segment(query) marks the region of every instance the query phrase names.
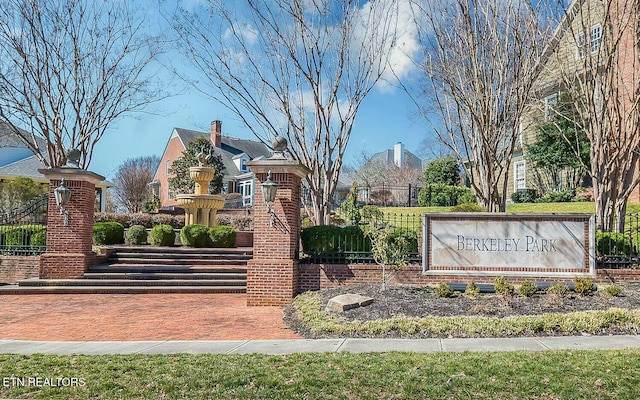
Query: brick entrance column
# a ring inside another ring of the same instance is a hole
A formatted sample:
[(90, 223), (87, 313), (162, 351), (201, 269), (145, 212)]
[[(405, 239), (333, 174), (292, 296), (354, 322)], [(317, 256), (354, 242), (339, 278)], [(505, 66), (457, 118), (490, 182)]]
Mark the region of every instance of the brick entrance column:
[[(92, 172), (72, 167), (61, 167), (63, 168), (45, 169), (38, 170), (50, 181), (49, 189), (46, 252), (40, 256), (40, 271), (39, 275), (41, 279), (54, 279), (81, 278), (89, 265), (94, 261), (95, 255), (92, 250), (92, 239), (94, 218), (95, 196), (95, 185), (105, 178)], [(64, 226), (64, 218), (56, 204), (54, 190), (60, 185), (62, 178), (71, 192), (70, 202), (65, 207), (68, 213), (68, 226)]]
[[(247, 305), (252, 306), (277, 306), (289, 304), (297, 290), (298, 248), (300, 229), (301, 180), (311, 171), (296, 161), (276, 157), (265, 160), (254, 161), (245, 163), (256, 176), (256, 183), (254, 193), (254, 236), (253, 259), (248, 263), (247, 280)], [(274, 205), (275, 217), (271, 227), (271, 217), (261, 193), (261, 184), (267, 180), (268, 171), (271, 171), (271, 180), (279, 185)]]

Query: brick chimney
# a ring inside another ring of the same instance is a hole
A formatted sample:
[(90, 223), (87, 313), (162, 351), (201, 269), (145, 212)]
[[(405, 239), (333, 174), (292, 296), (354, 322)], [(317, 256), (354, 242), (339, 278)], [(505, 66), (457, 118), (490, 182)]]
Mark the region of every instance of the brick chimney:
[(222, 131), (221, 127), (222, 123), (218, 120), (214, 120), (211, 124), (211, 128), (210, 139), (214, 146), (215, 147), (220, 148), (221, 146)]

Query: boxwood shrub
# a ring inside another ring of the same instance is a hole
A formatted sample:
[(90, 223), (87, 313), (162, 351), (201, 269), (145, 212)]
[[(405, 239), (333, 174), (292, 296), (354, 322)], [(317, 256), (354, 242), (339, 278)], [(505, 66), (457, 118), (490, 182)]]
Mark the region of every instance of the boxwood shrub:
[(212, 244), (211, 240), (209, 236), (209, 227), (199, 224), (194, 224), (183, 227), (180, 232), (180, 238), (182, 245), (192, 247), (210, 247)]
[(596, 250), (598, 256), (630, 256), (632, 252), (632, 244), (631, 237), (622, 233), (610, 232), (596, 232)]
[(401, 250), (404, 252), (411, 253), (418, 253), (418, 240), (417, 233), (412, 230), (404, 228), (394, 228), (391, 232), (388, 238), (389, 242), (394, 242), (398, 240), (398, 238), (404, 237), (407, 241), (407, 247)]
[(129, 244), (138, 245), (146, 243), (148, 235), (146, 228), (142, 225), (134, 225), (127, 229), (125, 236), (125, 241)]
[(170, 246), (174, 245), (175, 241), (175, 234), (174, 229), (171, 225), (165, 224), (161, 224), (153, 227), (150, 232), (149, 237), (149, 243), (154, 246)]
[(218, 225), (213, 227), (209, 229), (209, 236), (211, 243), (213, 247), (234, 247), (236, 239), (236, 230), (229, 226)]
[(418, 198), (418, 203), (421, 207), (440, 206), (454, 206), (460, 204), (477, 202), (473, 192), (470, 188), (463, 186), (452, 186), (440, 184), (435, 184), (433, 185), (428, 185), (421, 189)]
[(115, 222), (98, 222), (93, 225), (93, 243), (97, 245), (105, 245), (120, 244), (124, 243), (124, 227), (121, 223)]
[(304, 252), (310, 255), (319, 255), (324, 253), (337, 251), (338, 247), (339, 237), (342, 230), (339, 226), (331, 225), (319, 225), (303, 229), (301, 232), (301, 241)]

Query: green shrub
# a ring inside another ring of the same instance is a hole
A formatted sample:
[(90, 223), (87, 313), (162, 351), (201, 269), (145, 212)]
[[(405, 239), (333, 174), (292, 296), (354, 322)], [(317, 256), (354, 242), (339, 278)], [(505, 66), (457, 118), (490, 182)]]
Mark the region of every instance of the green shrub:
[[(186, 246), (199, 248), (206, 247), (211, 247), (212, 243), (211, 239), (209, 235), (209, 227), (199, 224), (194, 224), (183, 227), (180, 232), (180, 240), (182, 245)], [(226, 227), (232, 229), (234, 228)]]
[(381, 221), (384, 217), (384, 213), (379, 207), (371, 205), (366, 205), (361, 207), (360, 212), (361, 216), (364, 221)]
[(483, 207), (475, 203), (463, 203), (465, 204), (460, 204), (455, 206), (451, 208), (450, 212), (480, 212), (487, 211)]
[(552, 285), (547, 289), (547, 293), (550, 294), (555, 295), (559, 297), (563, 297), (567, 296), (570, 291), (569, 287), (565, 284), (561, 283), (556, 283)]
[(531, 297), (537, 293), (538, 289), (536, 285), (528, 279), (524, 279), (526, 280), (519, 286), (518, 291), (521, 296), (526, 297)]
[(5, 232), (5, 244), (11, 253), (12, 252), (27, 250), (29, 243), (29, 234), (26, 230), (21, 227), (14, 227)]
[(494, 279), (494, 289), (496, 293), (505, 296), (510, 296), (514, 295), (515, 291), (515, 287), (507, 282), (505, 276), (499, 276)]
[(449, 298), (454, 296), (454, 291), (452, 287), (449, 284), (445, 283), (440, 283), (436, 288), (434, 292), (434, 293), (437, 297), (444, 298)]
[(146, 243), (148, 235), (146, 228), (142, 225), (133, 225), (126, 231), (125, 236), (125, 241), (129, 244), (138, 245)]
[(515, 203), (531, 203), (535, 202), (538, 197), (536, 189), (520, 189), (511, 194), (511, 200)]
[(550, 191), (546, 193), (540, 198), (536, 200), (536, 202), (543, 203), (569, 202), (574, 200), (575, 192), (571, 189), (567, 188), (563, 189), (554, 191)]
[(440, 184), (435, 184), (433, 185), (428, 185), (421, 189), (418, 199), (418, 203), (421, 207), (438, 206), (453, 206), (466, 203), (476, 203), (476, 198), (471, 189), (463, 186), (451, 186)]
[(30, 247), (42, 247), (46, 246), (46, 229), (39, 232), (36, 232), (31, 235), (29, 241)]
[(171, 225), (165, 224), (161, 224), (153, 227), (149, 235), (149, 243), (154, 246), (170, 246), (174, 245), (175, 241), (175, 234), (174, 229)]
[(622, 233), (610, 232), (596, 232), (596, 252), (599, 257), (606, 256), (613, 256), (617, 255), (630, 256), (632, 249), (632, 244), (631, 237)]
[(343, 252), (369, 252), (372, 248), (372, 244), (370, 238), (366, 236), (361, 226), (348, 226), (347, 227), (341, 228), (339, 234), (339, 242), (337, 248)]
[(338, 244), (337, 239), (341, 232), (341, 228), (333, 225), (320, 225), (303, 229), (301, 233), (301, 240), (303, 251), (310, 255), (318, 255), (329, 252), (333, 252), (338, 250)]
[(234, 247), (236, 239), (236, 230), (229, 226), (215, 226), (209, 229), (208, 233), (211, 243), (213, 247)]
[(97, 245), (105, 245), (120, 244), (124, 243), (124, 227), (121, 223), (115, 222), (98, 222), (93, 225), (93, 243)]
[(610, 297), (617, 297), (621, 295), (623, 291), (623, 287), (616, 285), (608, 285), (604, 287), (604, 292)]
[(584, 296), (592, 295), (597, 289), (594, 284), (592, 278), (574, 277), (574, 291)]
[(476, 285), (474, 281), (470, 281), (467, 285), (465, 291), (465, 295), (469, 297), (473, 297), (474, 298), (479, 296), (480, 294), (480, 288)]
[(418, 240), (417, 233), (411, 229), (401, 228), (394, 228), (390, 233), (388, 239), (390, 244), (397, 243), (399, 238), (405, 238), (406, 248), (401, 249), (402, 252), (407, 253), (418, 253)]

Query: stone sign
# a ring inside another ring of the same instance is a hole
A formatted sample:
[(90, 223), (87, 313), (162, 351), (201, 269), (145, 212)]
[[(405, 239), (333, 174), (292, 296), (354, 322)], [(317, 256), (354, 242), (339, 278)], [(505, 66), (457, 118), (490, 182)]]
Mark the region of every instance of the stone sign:
[(425, 273), (439, 273), (456, 274), (485, 272), (490, 275), (521, 275), (570, 277), (584, 275), (595, 275), (593, 216), (585, 214), (534, 214), (448, 213), (446, 214), (425, 214), (423, 222), (423, 269)]

